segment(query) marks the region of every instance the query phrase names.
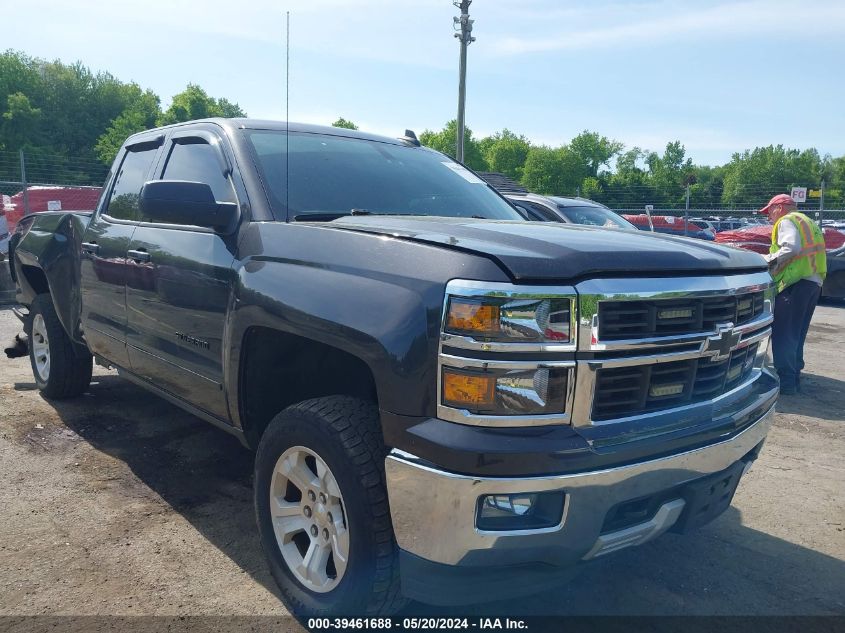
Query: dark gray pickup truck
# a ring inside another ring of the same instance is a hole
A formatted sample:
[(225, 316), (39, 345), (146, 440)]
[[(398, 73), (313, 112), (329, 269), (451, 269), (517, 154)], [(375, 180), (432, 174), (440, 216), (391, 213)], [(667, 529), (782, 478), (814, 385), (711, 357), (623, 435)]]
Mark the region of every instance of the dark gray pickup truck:
[(397, 140), (345, 130), (250, 120), (206, 120), (153, 130), (130, 137), (120, 151), (93, 215), (45, 213), (23, 219), (11, 241), (11, 264), (36, 383), (47, 398), (73, 397), (87, 390), (94, 360), (241, 439), (255, 451), (255, 509), (263, 547), (287, 605), (296, 614), (388, 614), (409, 598), (436, 604), (486, 600), (549, 588), (579, 563), (652, 539), (667, 530), (688, 531), (723, 512), (765, 440), (779, 386), (765, 363), (771, 327), (773, 290), (764, 260), (756, 254), (685, 239), (522, 220), (511, 205), (471, 172), (443, 155), (420, 146), (412, 132)]

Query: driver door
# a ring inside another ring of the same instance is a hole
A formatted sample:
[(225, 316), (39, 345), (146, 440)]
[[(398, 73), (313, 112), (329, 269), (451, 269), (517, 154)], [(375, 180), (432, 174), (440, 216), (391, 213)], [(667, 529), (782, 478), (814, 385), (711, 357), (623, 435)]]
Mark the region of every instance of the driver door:
[[(220, 418), (229, 419), (224, 391), (223, 340), (226, 316), (237, 278), (233, 270), (237, 233), (226, 236), (204, 227), (156, 223), (141, 216), (128, 250), (127, 310), (128, 316), (127, 345), (132, 371), (161, 388)], [(223, 153), (224, 139), (206, 130), (189, 129), (174, 133), (166, 142), (164, 163), (159, 175), (161, 179), (203, 182), (210, 186), (218, 202), (238, 202), (231, 179), (230, 162)]]

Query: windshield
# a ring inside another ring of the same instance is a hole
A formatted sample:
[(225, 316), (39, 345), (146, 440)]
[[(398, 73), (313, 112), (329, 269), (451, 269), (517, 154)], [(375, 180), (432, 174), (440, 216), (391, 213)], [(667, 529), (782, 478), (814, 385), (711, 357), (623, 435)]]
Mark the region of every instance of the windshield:
[[(474, 174), (445, 156), (425, 149), (361, 139), (310, 133), (289, 133), (289, 173), (286, 174), (285, 131), (247, 130), (246, 134), (255, 152), (259, 171), (277, 219), (329, 219), (350, 214), (382, 214), (439, 216), (513, 220), (522, 220), (519, 214)], [(290, 183), (288, 192), (285, 186), (286, 181)]]
[(619, 228), (623, 229), (636, 230), (635, 226), (611, 210), (596, 206), (566, 206), (558, 205), (559, 211), (571, 222), (575, 224), (598, 226), (608, 228)]

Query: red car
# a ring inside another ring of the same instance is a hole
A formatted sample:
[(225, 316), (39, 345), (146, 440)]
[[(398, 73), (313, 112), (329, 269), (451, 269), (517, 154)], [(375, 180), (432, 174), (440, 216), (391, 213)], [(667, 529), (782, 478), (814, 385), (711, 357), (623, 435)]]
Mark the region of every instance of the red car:
[(668, 215), (652, 215), (650, 223), (648, 214), (623, 214), (623, 217), (641, 230), (649, 231), (653, 229), (654, 232), (678, 236), (684, 236), (707, 240), (714, 240), (715, 232), (710, 229), (703, 229), (695, 224), (692, 220), (688, 220), (686, 231), (684, 225), (685, 221), (683, 217), (679, 217)]
[[(82, 212), (90, 212), (94, 210), (103, 187), (32, 186), (27, 188), (29, 212), (34, 213), (49, 211)], [(20, 219), (25, 214), (23, 190), (8, 198), (8, 200), (4, 199), (3, 207), (5, 211), (9, 232), (13, 232), (15, 227)]]

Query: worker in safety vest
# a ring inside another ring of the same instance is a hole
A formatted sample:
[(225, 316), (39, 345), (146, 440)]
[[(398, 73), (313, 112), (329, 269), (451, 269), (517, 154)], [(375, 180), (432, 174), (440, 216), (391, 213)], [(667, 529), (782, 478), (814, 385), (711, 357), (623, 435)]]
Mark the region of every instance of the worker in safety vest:
[(809, 327), (827, 270), (825, 244), (822, 231), (809, 217), (798, 212), (796, 204), (789, 195), (780, 194), (773, 197), (760, 213), (766, 214), (773, 225), (770, 253), (766, 257), (777, 288), (772, 337), (773, 360), (781, 381), (781, 394), (791, 395), (800, 390), (800, 374), (804, 367), (803, 348)]

